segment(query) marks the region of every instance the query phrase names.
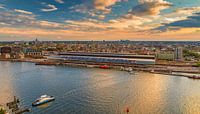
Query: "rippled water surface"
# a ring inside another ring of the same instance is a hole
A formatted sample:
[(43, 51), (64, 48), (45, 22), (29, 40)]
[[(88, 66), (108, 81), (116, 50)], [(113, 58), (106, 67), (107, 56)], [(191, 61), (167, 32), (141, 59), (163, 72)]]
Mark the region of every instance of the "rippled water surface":
[[(111, 70), (106, 70), (91, 68), (66, 67), (58, 66), (36, 66), (32, 63), (0, 62), (0, 104), (7, 102), (15, 95), (20, 98), (22, 106), (27, 106), (33, 108), (31, 113), (36, 114), (124, 114), (127, 106), (130, 110), (130, 114), (200, 114), (200, 80), (192, 80), (187, 78), (145, 73), (139, 73), (136, 75), (132, 75), (126, 72)], [(31, 103), (42, 94), (46, 94), (55, 96), (56, 100), (48, 104), (38, 107), (31, 107)]]

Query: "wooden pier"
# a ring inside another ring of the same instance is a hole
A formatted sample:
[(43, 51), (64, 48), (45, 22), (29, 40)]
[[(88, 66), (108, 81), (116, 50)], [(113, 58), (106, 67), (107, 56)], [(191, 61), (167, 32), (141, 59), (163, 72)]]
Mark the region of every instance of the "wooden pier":
[(6, 104), (6, 105), (9, 109), (9, 113), (10, 112), (14, 114), (22, 114), (26, 112), (30, 112), (31, 110), (28, 108), (24, 108), (19, 106), (20, 100), (18, 99), (14, 96), (14, 100), (13, 101)]

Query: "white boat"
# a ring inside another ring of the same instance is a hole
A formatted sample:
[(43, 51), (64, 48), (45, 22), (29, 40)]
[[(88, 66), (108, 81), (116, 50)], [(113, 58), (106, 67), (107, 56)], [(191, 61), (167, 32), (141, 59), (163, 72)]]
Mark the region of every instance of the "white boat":
[(130, 72), (134, 70), (130, 67), (126, 68), (124, 68), (124, 71), (127, 71)]
[(135, 72), (131, 71), (128, 72), (131, 74), (135, 74)]
[(49, 102), (56, 100), (55, 99), (53, 96), (43, 95), (31, 104), (33, 105), (31, 106), (37, 106), (48, 103)]

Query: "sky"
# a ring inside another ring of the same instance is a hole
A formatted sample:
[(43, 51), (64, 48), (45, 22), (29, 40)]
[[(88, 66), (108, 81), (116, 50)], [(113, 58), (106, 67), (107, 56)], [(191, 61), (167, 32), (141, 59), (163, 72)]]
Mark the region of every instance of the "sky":
[(151, 40), (155, 41), (164, 40), (200, 40), (200, 0), (0, 0), (0, 41), (27, 40), (32, 40), (36, 39), (43, 40), (114, 40), (135, 40), (140, 41)]

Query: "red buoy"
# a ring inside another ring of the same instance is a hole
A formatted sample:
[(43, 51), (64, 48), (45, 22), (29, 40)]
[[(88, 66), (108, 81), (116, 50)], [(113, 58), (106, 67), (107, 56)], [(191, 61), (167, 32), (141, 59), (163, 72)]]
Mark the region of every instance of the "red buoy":
[(130, 113), (128, 112), (130, 111), (128, 107), (126, 109), (126, 113)]

